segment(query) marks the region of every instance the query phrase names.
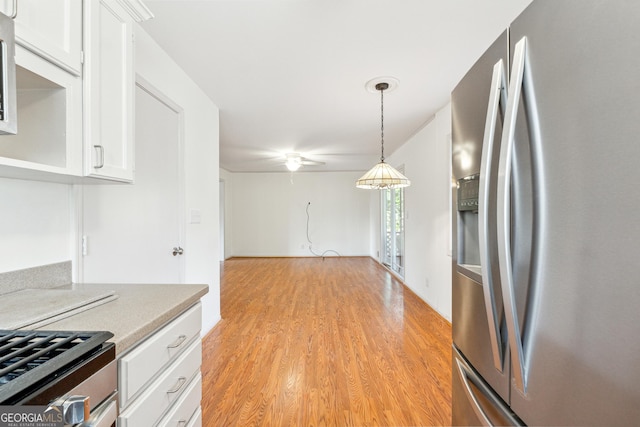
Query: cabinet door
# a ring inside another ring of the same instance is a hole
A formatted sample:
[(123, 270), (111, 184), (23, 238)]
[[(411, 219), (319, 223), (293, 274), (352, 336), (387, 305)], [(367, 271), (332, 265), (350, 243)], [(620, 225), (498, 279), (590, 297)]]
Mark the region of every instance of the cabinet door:
[(84, 77), (85, 101), (85, 174), (89, 176), (124, 181), (133, 181), (134, 168), (133, 109), (134, 74), (133, 63), (133, 19), (119, 4), (116, 0), (90, 0), (85, 3), (85, 73)]
[(77, 76), (81, 75), (82, 67), (82, 0), (0, 0), (0, 12), (10, 16), (15, 16), (15, 27), (17, 43)]

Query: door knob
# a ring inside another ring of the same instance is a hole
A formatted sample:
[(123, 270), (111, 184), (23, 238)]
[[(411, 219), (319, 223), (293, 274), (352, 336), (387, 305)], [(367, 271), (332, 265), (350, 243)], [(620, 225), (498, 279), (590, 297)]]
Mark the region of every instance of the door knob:
[(174, 247), (172, 253), (173, 256), (180, 255), (182, 255), (184, 251), (183, 248), (179, 247)]

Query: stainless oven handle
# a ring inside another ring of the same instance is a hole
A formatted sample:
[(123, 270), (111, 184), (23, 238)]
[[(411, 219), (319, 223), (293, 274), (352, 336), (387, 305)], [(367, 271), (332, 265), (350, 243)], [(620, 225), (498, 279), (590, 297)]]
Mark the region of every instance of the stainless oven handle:
[(111, 427), (116, 422), (118, 413), (117, 398), (117, 392), (114, 392), (106, 401), (92, 411), (89, 420), (79, 425), (79, 427)]

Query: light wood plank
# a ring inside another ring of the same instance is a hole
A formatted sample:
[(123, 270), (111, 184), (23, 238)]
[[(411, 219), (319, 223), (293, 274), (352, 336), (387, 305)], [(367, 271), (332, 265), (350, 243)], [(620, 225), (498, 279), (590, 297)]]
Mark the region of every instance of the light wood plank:
[(376, 262), (366, 257), (324, 258), (242, 258), (226, 260), (222, 265), (221, 288), (221, 312), (223, 320), (205, 337), (203, 344), (203, 426), (394, 426), (449, 425), (451, 417), (451, 325)]

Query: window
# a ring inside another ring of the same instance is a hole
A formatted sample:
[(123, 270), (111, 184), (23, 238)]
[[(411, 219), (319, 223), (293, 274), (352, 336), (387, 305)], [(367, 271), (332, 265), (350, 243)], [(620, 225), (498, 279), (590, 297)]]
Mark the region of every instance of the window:
[(404, 233), (405, 229), (404, 218), (404, 188), (397, 189), (387, 189), (381, 191), (382, 215), (381, 221), (383, 245), (381, 262), (402, 277), (404, 277), (404, 269), (405, 265), (404, 256)]

